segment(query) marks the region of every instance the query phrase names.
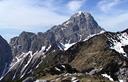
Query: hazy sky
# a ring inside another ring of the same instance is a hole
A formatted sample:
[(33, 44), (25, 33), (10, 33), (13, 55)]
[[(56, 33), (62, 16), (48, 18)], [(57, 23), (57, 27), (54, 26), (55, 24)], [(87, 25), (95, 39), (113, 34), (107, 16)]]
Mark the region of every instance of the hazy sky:
[(126, 29), (128, 26), (128, 0), (0, 0), (0, 35), (1, 35), (6, 39), (8, 40), (13, 37), (19, 34), (23, 31), (42, 32), (44, 32), (50, 28), (54, 25), (56, 25), (60, 24), (69, 18), (72, 14), (77, 12), (80, 11), (90, 12), (94, 17), (100, 26), (107, 30), (112, 31), (117, 31)]

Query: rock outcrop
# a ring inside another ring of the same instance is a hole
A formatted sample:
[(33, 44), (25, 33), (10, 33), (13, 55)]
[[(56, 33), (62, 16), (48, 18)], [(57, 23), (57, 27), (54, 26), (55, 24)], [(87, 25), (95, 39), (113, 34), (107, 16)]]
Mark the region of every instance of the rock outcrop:
[[(0, 36), (0, 77), (2, 77), (3, 74), (7, 71), (12, 59), (11, 48), (7, 42), (7, 41), (2, 38), (2, 36)], [(0, 79), (1, 79), (2, 78), (0, 78)]]

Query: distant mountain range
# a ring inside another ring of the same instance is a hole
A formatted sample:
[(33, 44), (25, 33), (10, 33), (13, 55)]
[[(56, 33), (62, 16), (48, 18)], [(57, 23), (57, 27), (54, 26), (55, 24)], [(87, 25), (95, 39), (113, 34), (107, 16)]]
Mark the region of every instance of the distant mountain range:
[(82, 12), (78, 12), (71, 16), (68, 20), (63, 23), (59, 25), (54, 26), (46, 32), (42, 33), (42, 32), (37, 33), (37, 34), (29, 32), (23, 32), (18, 36), (11, 39), (9, 45), (1, 36), (0, 39), (0, 77), (0, 81), (3, 82), (38, 82), (39, 80), (43, 82), (53, 81), (58, 82), (86, 82), (89, 80), (93, 82), (100, 81), (108, 82), (115, 81), (128, 81), (128, 29), (125, 30), (121, 32), (110, 32), (106, 31), (102, 28), (99, 26), (90, 13)]
[(25, 52), (31, 51), (36, 52), (37, 50), (39, 51), (42, 47), (51, 46), (49, 45), (54, 45), (56, 42), (59, 46), (59, 44), (65, 45), (66, 44), (76, 43), (76, 42), (84, 40), (84, 39), (90, 35), (98, 33), (103, 30), (96, 22), (92, 16), (88, 13), (79, 12), (79, 13), (74, 14), (70, 19), (60, 25), (56, 25), (51, 28), (51, 29), (44, 33), (40, 32), (36, 34), (28, 32), (23, 32), (17, 37), (12, 38), (10, 42), (10, 44), (13, 50), (13, 55), (17, 55), (22, 53), (23, 52), (27, 53)]

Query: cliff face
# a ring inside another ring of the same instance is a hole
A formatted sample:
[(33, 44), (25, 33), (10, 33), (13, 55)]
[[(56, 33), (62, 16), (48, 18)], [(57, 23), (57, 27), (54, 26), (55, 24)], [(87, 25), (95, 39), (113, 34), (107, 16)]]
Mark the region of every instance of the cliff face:
[(11, 48), (7, 42), (6, 43), (6, 39), (5, 41), (0, 35), (0, 76), (2, 76), (4, 72), (6, 72), (9, 66), (9, 64), (10, 64), (12, 59)]

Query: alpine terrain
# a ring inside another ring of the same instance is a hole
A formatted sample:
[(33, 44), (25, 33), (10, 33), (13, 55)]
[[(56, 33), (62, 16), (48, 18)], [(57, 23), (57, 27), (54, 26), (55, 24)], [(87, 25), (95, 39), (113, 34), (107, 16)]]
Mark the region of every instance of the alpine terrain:
[(128, 80), (128, 29), (118, 32), (109, 32), (100, 27), (90, 13), (84, 12), (78, 12), (73, 15), (66, 21), (59, 25), (56, 25), (47, 31), (43, 33), (42, 32), (38, 32), (37, 34), (29, 32), (23, 32), (18, 36), (15, 37), (10, 40), (9, 45), (1, 36), (0, 39), (0, 82), (113, 82), (111, 81), (127, 82)]

